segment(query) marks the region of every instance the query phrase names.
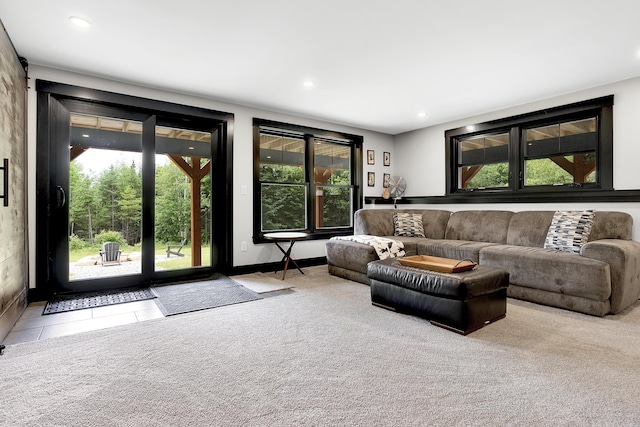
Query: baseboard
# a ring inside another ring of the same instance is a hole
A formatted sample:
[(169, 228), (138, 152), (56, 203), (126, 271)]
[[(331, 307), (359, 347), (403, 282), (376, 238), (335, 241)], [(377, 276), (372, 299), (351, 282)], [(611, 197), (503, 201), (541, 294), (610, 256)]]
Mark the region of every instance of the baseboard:
[[(259, 272), (271, 272), (282, 269), (282, 262), (274, 262), (272, 263), (268, 263), (248, 265), (238, 266), (232, 268), (230, 275), (234, 275), (249, 274)], [(296, 259), (301, 268), (319, 265), (323, 265), (327, 264), (326, 257), (316, 257), (318, 258)]]
[(10, 332), (15, 324), (23, 313), (27, 306), (27, 294), (26, 289), (23, 289), (14, 300), (10, 303), (5, 311), (0, 316), (0, 342), (2, 342)]

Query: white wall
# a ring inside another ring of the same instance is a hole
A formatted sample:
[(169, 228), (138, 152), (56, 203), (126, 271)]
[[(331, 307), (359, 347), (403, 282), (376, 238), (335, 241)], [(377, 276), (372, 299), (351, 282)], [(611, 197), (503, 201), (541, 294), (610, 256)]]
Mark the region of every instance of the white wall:
[[(371, 188), (364, 186), (364, 196), (379, 196), (382, 192), (382, 172), (392, 173), (394, 160), (393, 137), (388, 135), (336, 124), (211, 100), (188, 95), (173, 93), (42, 67), (31, 65), (28, 70), (31, 81), (29, 93), (28, 134), (28, 189), (30, 252), (30, 287), (35, 287), (35, 220), (36, 122), (37, 100), (35, 89), (35, 80), (40, 79), (146, 98), (159, 100), (227, 112), (235, 114), (233, 168), (233, 265), (237, 266), (276, 262), (281, 259), (281, 254), (273, 244), (252, 244), (253, 214), (252, 184), (253, 180), (253, 152), (252, 121), (254, 117), (305, 126), (351, 133), (364, 136), (364, 150), (371, 149), (376, 150), (376, 164), (371, 166), (364, 164), (365, 178), (367, 170), (376, 172), (376, 187)], [(297, 243), (294, 250), (295, 257), (301, 259), (325, 256), (324, 240)], [(382, 167), (382, 151), (392, 152), (392, 167)], [(247, 241), (247, 251), (240, 251), (240, 241)], [(241, 195), (240, 188), (245, 184), (249, 190), (247, 195)]]
[[(445, 194), (446, 188), (445, 141), (444, 132), (450, 129), (531, 112), (613, 94), (614, 152), (614, 186), (615, 190), (632, 189), (640, 189), (640, 175), (637, 164), (640, 157), (640, 77), (620, 82), (490, 113), (426, 128), (395, 136), (395, 154), (398, 166), (395, 172), (406, 177), (407, 184), (406, 196), (441, 196)], [(473, 209), (536, 210), (576, 209), (591, 208), (599, 210), (613, 210), (629, 212), (634, 218), (634, 240), (640, 240), (640, 201), (620, 203), (590, 203), (542, 204), (537, 203), (441, 205), (432, 205), (428, 206), (455, 211)]]

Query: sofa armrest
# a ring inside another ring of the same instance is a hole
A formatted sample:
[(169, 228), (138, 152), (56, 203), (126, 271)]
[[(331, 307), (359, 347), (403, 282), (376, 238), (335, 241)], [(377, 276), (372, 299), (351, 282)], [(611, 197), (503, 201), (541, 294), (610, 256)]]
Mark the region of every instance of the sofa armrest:
[(602, 239), (585, 244), (581, 249), (580, 255), (589, 258), (603, 261), (609, 264), (611, 275), (611, 313), (618, 313), (636, 302), (640, 296), (640, 243), (632, 240), (606, 239)]

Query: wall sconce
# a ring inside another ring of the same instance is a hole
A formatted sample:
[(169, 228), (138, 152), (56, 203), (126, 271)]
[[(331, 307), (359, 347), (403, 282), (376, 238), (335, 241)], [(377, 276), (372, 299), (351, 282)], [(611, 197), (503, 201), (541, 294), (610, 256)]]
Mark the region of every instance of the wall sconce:
[(0, 198), (4, 199), (4, 206), (7, 207), (9, 206), (9, 159), (5, 158), (3, 162), (3, 166), (0, 168), (3, 172), (3, 186), (4, 190), (2, 195), (0, 195)]

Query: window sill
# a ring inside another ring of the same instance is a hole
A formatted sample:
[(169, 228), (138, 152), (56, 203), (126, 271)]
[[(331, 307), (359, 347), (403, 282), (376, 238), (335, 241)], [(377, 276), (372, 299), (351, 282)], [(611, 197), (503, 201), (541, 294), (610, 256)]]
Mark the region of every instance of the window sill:
[[(455, 194), (443, 196), (419, 196), (403, 197), (397, 201), (397, 205), (426, 204), (471, 204), (494, 203), (611, 203), (640, 202), (640, 190), (602, 190), (576, 189), (576, 191), (548, 192), (520, 192), (516, 193), (494, 192), (472, 192), (461, 194)], [(380, 197), (365, 197), (365, 205), (388, 205), (393, 206), (393, 200)]]

